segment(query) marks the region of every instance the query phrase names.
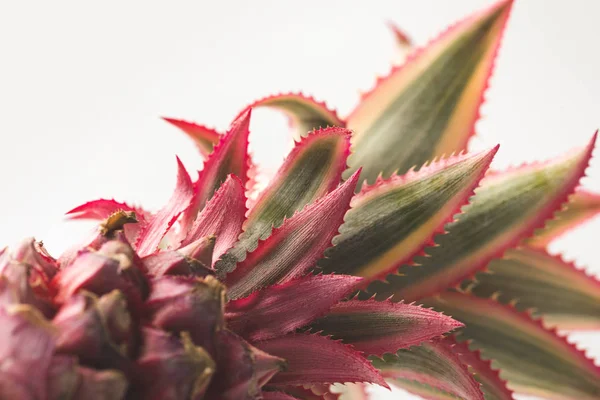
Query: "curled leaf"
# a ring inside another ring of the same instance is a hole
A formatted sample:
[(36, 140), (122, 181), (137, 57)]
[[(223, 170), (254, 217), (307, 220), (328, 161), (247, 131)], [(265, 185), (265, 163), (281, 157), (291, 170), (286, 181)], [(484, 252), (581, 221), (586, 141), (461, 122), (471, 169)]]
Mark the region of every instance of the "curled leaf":
[(212, 153), (214, 146), (219, 142), (221, 135), (215, 130), (199, 124), (178, 119), (163, 117), (165, 121), (180, 129), (192, 139), (196, 145), (201, 155), (205, 157)]
[(306, 96), (301, 93), (285, 93), (262, 98), (252, 103), (248, 108), (266, 107), (273, 108), (283, 111), (290, 119), (290, 123), (295, 130), (294, 137), (297, 140), (308, 135), (312, 130), (333, 126), (345, 127), (345, 123), (337, 114), (335, 110), (329, 109), (324, 102), (319, 102), (310, 96)]

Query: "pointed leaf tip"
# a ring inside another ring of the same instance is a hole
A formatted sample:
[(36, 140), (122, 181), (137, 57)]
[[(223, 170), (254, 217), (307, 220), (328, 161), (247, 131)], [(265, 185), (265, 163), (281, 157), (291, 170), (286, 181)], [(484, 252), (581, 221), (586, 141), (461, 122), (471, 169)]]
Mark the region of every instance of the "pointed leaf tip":
[(315, 131), (295, 145), (276, 174), (267, 187), (259, 196), (250, 211), (244, 225), (244, 232), (241, 236), (239, 242), (214, 266), (221, 277), (234, 269), (236, 264), (245, 258), (247, 252), (256, 249), (259, 240), (267, 238), (274, 227), (280, 227), (285, 218), (290, 218), (297, 211), (325, 195), (336, 188), (340, 182), (342, 173), (346, 166), (346, 160), (349, 150), (350, 131), (344, 128), (334, 127)]
[(413, 301), (439, 292), (459, 283), (487, 265), (490, 260), (501, 255), (507, 249), (515, 246), (528, 237), (559, 209), (578, 185), (589, 163), (596, 136), (594, 136), (587, 146), (567, 152), (562, 156), (546, 162), (525, 165), (502, 172), (495, 172), (485, 177), (470, 204), (463, 208), (461, 214), (447, 228), (448, 234), (437, 236), (435, 246), (426, 250), (427, 257), (416, 257), (417, 267), (407, 265), (400, 268), (397, 275), (388, 275), (385, 282), (374, 282), (368, 291), (384, 298), (394, 295), (407, 301)]
[(191, 179), (181, 160), (177, 156), (178, 171), (176, 188), (168, 203), (156, 214), (151, 219), (146, 226), (141, 229), (136, 244), (138, 256), (143, 257), (149, 255), (155, 252), (164, 236), (174, 223), (181, 213), (189, 207), (194, 195), (194, 191)]
[(184, 213), (181, 220), (181, 226), (182, 236), (185, 237), (192, 226), (198, 214), (205, 206), (207, 201), (213, 197), (216, 190), (220, 187), (230, 174), (236, 175), (241, 181), (243, 186), (247, 185), (249, 167), (251, 163), (248, 151), (249, 126), (252, 110), (248, 110), (233, 121), (229, 129), (216, 146), (206, 162), (203, 169), (194, 185), (195, 194), (191, 205)]
[(479, 153), (458, 155), (432, 162), (416, 172), (412, 171), (402, 176), (394, 176), (388, 179), (379, 179), (375, 184), (364, 186), (361, 191), (352, 201), (352, 207), (346, 216), (344, 224), (340, 229), (340, 235), (334, 239), (334, 246), (325, 253), (326, 258), (319, 261), (319, 265), (327, 274), (332, 272), (363, 276), (366, 282), (383, 278), (404, 263), (408, 262), (426, 246), (430, 243), (433, 236), (445, 232), (444, 227), (470, 198), (474, 189), (486, 172), (499, 146), (497, 146), (489, 150)]
[(162, 117), (163, 120), (178, 128), (191, 138), (193, 140), (202, 156), (206, 157), (213, 151), (213, 147), (219, 142), (221, 135), (215, 130), (192, 122), (188, 122), (183, 120), (166, 117)]
[(479, 108), (482, 103), (509, 13), (511, 3), (505, 2), (478, 13), (453, 26), (424, 48), (413, 52), (404, 64), (393, 68), (388, 76), (378, 81), (375, 87), (363, 97), (360, 103), (347, 119), (347, 126), (355, 132), (352, 139), (353, 152), (349, 159), (350, 169), (344, 173), (346, 177), (359, 166), (364, 166), (363, 177), (371, 184), (381, 172), (385, 178), (396, 171), (402, 174), (415, 165), (420, 165), (433, 158), (465, 149), (469, 139), (474, 133), (474, 126), (479, 116)]
[(284, 283), (296, 277), (304, 275), (314, 268), (318, 259), (322, 256), (325, 249), (331, 245), (331, 240), (338, 232), (339, 227), (342, 223), (355, 189), (359, 174), (355, 173), (351, 178), (317, 202), (310, 204), (283, 223), (281, 227), (274, 229), (270, 237), (259, 243), (258, 247), (246, 257), (246, 259), (238, 264), (235, 270), (227, 275), (226, 280), (229, 289), (228, 296), (232, 299), (248, 296), (254, 291), (276, 283)]
[(193, 225), (187, 232), (187, 237), (182, 241), (182, 246), (186, 246), (206, 236), (215, 235), (215, 241), (211, 263), (206, 266), (211, 267), (237, 241), (238, 237), (242, 231), (242, 225), (245, 219), (246, 209), (246, 199), (242, 181), (236, 176), (230, 174), (206, 206), (198, 216)]
[(395, 353), (400, 349), (418, 345), (428, 340), (439, 337), (448, 332), (465, 325), (449, 317), (427, 308), (403, 303), (394, 303), (388, 300), (380, 302), (373, 300), (350, 300), (334, 305), (327, 314), (312, 324), (313, 330), (322, 332), (351, 345), (356, 349), (368, 355), (380, 356), (386, 353)]

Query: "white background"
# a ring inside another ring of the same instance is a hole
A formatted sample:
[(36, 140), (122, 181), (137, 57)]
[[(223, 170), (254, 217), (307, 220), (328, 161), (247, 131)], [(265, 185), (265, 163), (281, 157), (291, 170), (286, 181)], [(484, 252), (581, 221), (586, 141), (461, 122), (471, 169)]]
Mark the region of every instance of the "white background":
[[(421, 45), (448, 24), (491, 3), (487, 0), (355, 1), (304, 0), (295, 2), (270, 0), (240, 1), (127, 1), (28, 0), (0, 2), (0, 131), (1, 139), (0, 244), (11, 244), (25, 236), (40, 238), (55, 255), (90, 229), (90, 224), (63, 221), (63, 212), (88, 200), (104, 196), (141, 203), (154, 210), (169, 198), (175, 179), (177, 153), (192, 172), (202, 165), (189, 139), (157, 118), (162, 115), (190, 119), (224, 129), (239, 110), (255, 98), (279, 91), (300, 90), (324, 100), (345, 114), (357, 102), (359, 90), (369, 90), (377, 74), (387, 73), (396, 48), (384, 21), (395, 20)], [(600, 15), (600, 2), (593, 0), (517, 0), (508, 28), (473, 148), (502, 145), (493, 165), (500, 167), (528, 160), (547, 158), (586, 143), (599, 124), (600, 91), (597, 22)], [(269, 169), (276, 168), (290, 144), (285, 119), (272, 111), (256, 111), (251, 139), (255, 155)], [(600, 260), (597, 255), (600, 220), (596, 220), (553, 246), (592, 271), (600, 271)], [(584, 184), (600, 191), (600, 164), (594, 160)], [(587, 335), (583, 343), (589, 348), (598, 336)], [(600, 356), (598, 344), (591, 354)]]

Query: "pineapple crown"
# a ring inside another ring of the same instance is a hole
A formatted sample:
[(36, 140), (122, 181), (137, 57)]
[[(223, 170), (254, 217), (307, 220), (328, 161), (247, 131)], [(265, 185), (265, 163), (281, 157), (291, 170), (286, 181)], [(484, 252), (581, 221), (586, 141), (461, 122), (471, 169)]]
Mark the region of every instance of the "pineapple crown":
[[(414, 49), (407, 34), (392, 24), (404, 60), (362, 97), (354, 111), (344, 118), (314, 98), (294, 93), (264, 97), (243, 110), (224, 133), (191, 122), (165, 117), (193, 139), (206, 163), (194, 181), (178, 158), (177, 186), (167, 204), (156, 213), (113, 200), (94, 200), (67, 212), (71, 218), (101, 221), (91, 237), (54, 259), (33, 237), (0, 252), (0, 366), (0, 399), (151, 399), (270, 400), (367, 398), (366, 384), (395, 385), (428, 399), (511, 399), (513, 391), (550, 398), (594, 399), (600, 396), (600, 367), (556, 331), (600, 328), (600, 282), (545, 248), (552, 240), (599, 213), (600, 196), (578, 187), (592, 155), (596, 134), (589, 143), (552, 160), (496, 171), (488, 169), (498, 148), (466, 153), (513, 1), (504, 0), (454, 25), (422, 49)], [(289, 115), (296, 143), (266, 187), (258, 189), (257, 167), (248, 151), (252, 108), (277, 108)]]

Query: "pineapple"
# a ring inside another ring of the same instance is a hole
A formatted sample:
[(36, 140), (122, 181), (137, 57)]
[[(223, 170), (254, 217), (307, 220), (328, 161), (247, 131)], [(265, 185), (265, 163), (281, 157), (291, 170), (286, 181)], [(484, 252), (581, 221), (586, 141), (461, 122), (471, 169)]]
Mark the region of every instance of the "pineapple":
[[(206, 163), (195, 181), (178, 158), (177, 186), (167, 204), (156, 213), (113, 200), (94, 200), (68, 211), (71, 218), (99, 220), (93, 235), (55, 259), (33, 237), (0, 252), (0, 301), (1, 337), (0, 399), (193, 399), (226, 400), (362, 399), (368, 396), (367, 385), (398, 386), (428, 399), (511, 399), (514, 391), (551, 399), (600, 399), (600, 368), (557, 331), (600, 328), (600, 282), (545, 249), (552, 240), (600, 211), (600, 196), (578, 186), (594, 150), (596, 135), (586, 144), (552, 160), (499, 171), (488, 169), (499, 146), (479, 152), (466, 151), (513, 1), (505, 0), (456, 24), (423, 49), (413, 50), (406, 35), (396, 28), (400, 47), (409, 53), (404, 63), (378, 82), (346, 119), (322, 103), (301, 94), (272, 95), (249, 105), (223, 134), (191, 122), (166, 118), (193, 138)], [(293, 122), (296, 144), (268, 184), (258, 190), (257, 169), (247, 149), (252, 108), (273, 106), (289, 114)]]

